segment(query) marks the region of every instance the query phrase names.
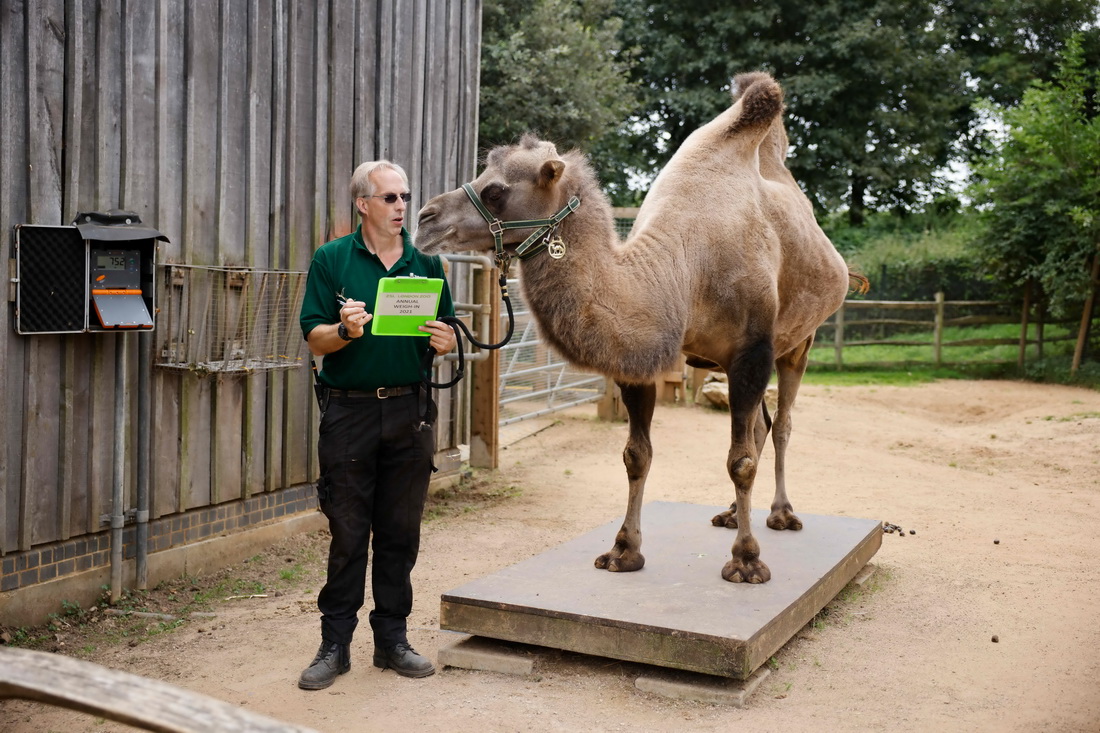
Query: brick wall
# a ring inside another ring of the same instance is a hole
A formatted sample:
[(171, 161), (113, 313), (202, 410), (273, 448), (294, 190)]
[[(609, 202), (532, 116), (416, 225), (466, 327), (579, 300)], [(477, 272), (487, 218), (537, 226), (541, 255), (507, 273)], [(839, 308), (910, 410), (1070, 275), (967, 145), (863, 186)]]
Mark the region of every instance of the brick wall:
[[(246, 529), (256, 525), (316, 510), (316, 494), (313, 484), (302, 484), (241, 500), (195, 510), (150, 521), (147, 548), (150, 554)], [(110, 566), (111, 530), (99, 533), (37, 547), (28, 551), (8, 554), (0, 558), (0, 591), (9, 591), (92, 569)], [(129, 560), (136, 556), (136, 527), (131, 524), (123, 528), (123, 558)]]

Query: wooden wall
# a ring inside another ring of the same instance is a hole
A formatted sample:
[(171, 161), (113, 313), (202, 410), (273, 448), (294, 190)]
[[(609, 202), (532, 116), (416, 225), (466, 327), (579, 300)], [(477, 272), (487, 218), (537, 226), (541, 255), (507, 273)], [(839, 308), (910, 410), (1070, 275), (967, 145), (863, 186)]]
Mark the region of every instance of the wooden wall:
[[(78, 210), (133, 209), (171, 240), (160, 247), (159, 262), (305, 271), (316, 246), (355, 227), (346, 184), (356, 164), (389, 157), (409, 171), (416, 206), (474, 176), (481, 0), (2, 0), (0, 18), (0, 262), (12, 262), (15, 224), (70, 224)], [(110, 512), (116, 390), (122, 388), (131, 422), (126, 431), (127, 507), (134, 507), (136, 432), (151, 433), (152, 518), (315, 480), (316, 413), (308, 368), (216, 377), (153, 369), (151, 425), (135, 425), (138, 340), (150, 335), (126, 335), (127, 385), (114, 384), (117, 334), (17, 335), (10, 289), (0, 338), (0, 555), (105, 529), (101, 516)]]

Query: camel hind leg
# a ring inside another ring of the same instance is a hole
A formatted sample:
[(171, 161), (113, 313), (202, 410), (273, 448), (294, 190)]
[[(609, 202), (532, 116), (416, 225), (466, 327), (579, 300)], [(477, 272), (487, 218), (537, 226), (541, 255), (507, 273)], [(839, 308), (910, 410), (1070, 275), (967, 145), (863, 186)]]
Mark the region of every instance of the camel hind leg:
[(652, 460), (652, 447), (650, 439), (650, 431), (656, 398), (656, 383), (649, 383), (640, 385), (618, 384), (628, 414), (629, 436), (623, 454), (629, 485), (628, 505), (623, 525), (618, 532), (612, 549), (596, 558), (594, 567), (615, 572), (624, 572), (640, 570), (646, 561), (640, 551), (641, 543), (641, 508), (646, 480)]
[(728, 582), (766, 583), (772, 577), (769, 568), (759, 559), (760, 547), (751, 529), (751, 495), (758, 465), (759, 455), (755, 433), (755, 424), (772, 369), (773, 347), (770, 338), (763, 338), (737, 356), (728, 368), (728, 375), (731, 415), (731, 445), (727, 460), (727, 469), (735, 488), (737, 535), (731, 550), (732, 559), (722, 568), (722, 577)]
[(776, 364), (778, 380), (778, 404), (772, 428), (772, 438), (775, 451), (775, 493), (767, 523), (768, 527), (775, 530), (801, 530), (803, 525), (795, 514), (787, 495), (785, 483), (785, 456), (792, 428), (791, 414), (800, 384), (807, 367), (809, 354), (814, 340), (812, 335), (800, 346), (777, 359)]
[[(757, 451), (757, 456), (761, 455), (772, 423), (763, 400), (758, 411), (753, 433)], [(734, 529), (738, 527), (736, 516), (736, 502), (732, 502), (728, 509), (714, 516), (710, 521), (714, 526)]]

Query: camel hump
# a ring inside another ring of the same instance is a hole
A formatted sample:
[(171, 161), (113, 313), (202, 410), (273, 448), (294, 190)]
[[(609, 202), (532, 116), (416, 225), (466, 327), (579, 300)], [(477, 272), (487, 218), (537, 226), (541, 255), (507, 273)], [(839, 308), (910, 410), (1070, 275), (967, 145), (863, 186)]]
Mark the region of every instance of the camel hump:
[(749, 72), (735, 76), (733, 87), (733, 101), (741, 101), (741, 114), (730, 126), (727, 134), (731, 135), (755, 129), (765, 130), (783, 110), (783, 91), (777, 82), (766, 72)]

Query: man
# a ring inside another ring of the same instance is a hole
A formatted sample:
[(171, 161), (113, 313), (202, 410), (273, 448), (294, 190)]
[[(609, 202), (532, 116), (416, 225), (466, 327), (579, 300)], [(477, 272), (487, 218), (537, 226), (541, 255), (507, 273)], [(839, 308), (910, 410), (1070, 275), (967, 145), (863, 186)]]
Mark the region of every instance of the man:
[[(374, 302), (381, 277), (412, 276), (445, 278), (441, 260), (416, 251), (404, 223), (410, 194), (406, 172), (388, 160), (361, 164), (352, 175), (350, 190), (362, 222), (355, 232), (325, 244), (314, 254), (299, 322), (312, 354), (325, 356), (319, 379), (324, 385), (318, 447), (320, 474), (317, 486), (319, 506), (329, 520), (331, 536), (326, 583), (318, 596), (323, 641), (312, 663), (300, 675), (299, 688), (310, 690), (325, 689), (350, 668), (350, 644), (364, 600), (369, 541), (373, 549), (372, 590), (374, 609), (368, 614), (375, 641), (373, 665), (411, 678), (432, 675), (435, 667), (408, 644), (406, 621), (412, 607), (411, 572), (417, 558), (423, 508), (433, 467), (435, 406), (421, 381), (420, 362), (428, 345), (442, 355), (455, 346), (455, 332), (446, 324), (432, 319), (418, 329), (428, 336), (374, 336), (367, 327), (373, 316), (365, 304)], [(445, 280), (436, 316), (453, 315), (453, 303)]]

